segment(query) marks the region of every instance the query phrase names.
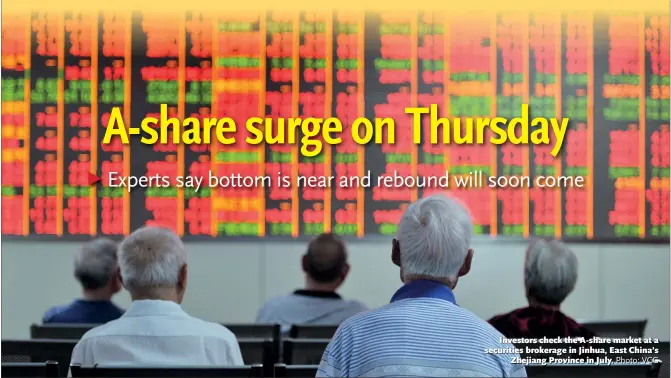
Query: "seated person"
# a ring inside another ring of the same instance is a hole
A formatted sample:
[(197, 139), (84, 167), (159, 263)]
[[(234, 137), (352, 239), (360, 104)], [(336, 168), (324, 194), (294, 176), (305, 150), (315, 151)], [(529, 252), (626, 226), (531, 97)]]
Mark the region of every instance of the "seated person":
[(558, 241), (546, 241), (540, 240), (531, 244), (526, 253), (524, 273), (524, 279), (528, 306), (520, 308), (506, 314), (496, 316), (489, 320), (494, 327), (509, 338), (575, 337), (593, 338), (595, 334), (561, 312), (560, 305), (573, 290), (577, 281), (578, 271), (578, 263), (576, 255), (562, 243)]
[(302, 267), (305, 274), (305, 288), (296, 291), (289, 295), (271, 298), (258, 311), (256, 322), (261, 323), (280, 324), (284, 332), (288, 331), (293, 324), (301, 324), (338, 325), (346, 319), (367, 309), (364, 305), (356, 301), (344, 299), (335, 291), (342, 285), (348, 274), (350, 267), (347, 261), (347, 253), (344, 241), (332, 234), (322, 234), (311, 241), (306, 252), (301, 261)]
[(342, 323), (323, 354), (317, 376), (336, 377), (380, 376), (453, 377), (526, 377), (526, 371), (523, 365), (513, 363), (519, 355), (514, 352), (513, 345), (501, 343), (502, 335), (479, 317), (457, 305), (453, 291), (459, 278), (469, 272), (473, 254), (470, 244), (473, 231), (471, 216), (458, 201), (441, 196), (431, 196), (411, 204), (402, 215), (392, 247), (392, 262), (400, 268), (401, 281), (405, 284), (391, 297), (391, 303), (378, 309), (353, 316)]
[(74, 262), (74, 275), (81, 285), (83, 290), (82, 297), (67, 305), (54, 307), (45, 312), (42, 323), (77, 323), (100, 324), (117, 319), (123, 314), (123, 310), (112, 303), (111, 298), (122, 288), (116, 274), (117, 268), (117, 243), (109, 239), (99, 238), (84, 244), (76, 256)]
[(122, 317), (87, 332), (73, 349), (71, 364), (84, 366), (101, 365), (189, 366), (244, 365), (235, 335), (222, 325), (208, 322), (189, 316), (181, 307), (187, 283), (187, 266), (185, 246), (177, 235), (168, 229), (152, 227), (146, 227), (137, 230), (123, 240), (118, 249), (119, 273), (123, 285), (129, 292), (133, 302)]

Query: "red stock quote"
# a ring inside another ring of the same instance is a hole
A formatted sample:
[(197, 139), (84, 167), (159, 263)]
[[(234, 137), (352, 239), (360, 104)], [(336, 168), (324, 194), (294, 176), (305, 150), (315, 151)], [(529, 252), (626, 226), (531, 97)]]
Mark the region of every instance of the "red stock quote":
[[(168, 15), (136, 12), (83, 12), (2, 14), (2, 235), (80, 240), (95, 236), (120, 237), (145, 224), (170, 227), (186, 238), (282, 237), (293, 238), (330, 232), (357, 238), (395, 234), (397, 222), (408, 203), (436, 191), (423, 188), (340, 188), (277, 188), (138, 188), (131, 190), (109, 187), (108, 172), (139, 176), (230, 175), (337, 176), (389, 175), (442, 176), (447, 169), (452, 176), (477, 171), (496, 176), (584, 176), (584, 188), (505, 188), (439, 189), (461, 198), (471, 209), (477, 234), (489, 236), (554, 237), (569, 240), (622, 240), (669, 241), (669, 15), (644, 13), (624, 15), (601, 13), (364, 13), (360, 12), (215, 14), (207, 11)], [(327, 146), (318, 157), (303, 157), (296, 145), (245, 145), (246, 128), (242, 127), (234, 145), (143, 145), (137, 139), (125, 146), (118, 139), (107, 145), (101, 143), (112, 109), (119, 106), (127, 125), (137, 126), (144, 117), (157, 115), (163, 103), (175, 117), (231, 117), (241, 126), (250, 117), (338, 117), (345, 126), (340, 146)], [(403, 113), (406, 107), (437, 105), (443, 117), (518, 116), (524, 102), (535, 116), (571, 118), (560, 158), (553, 158), (547, 146), (411, 144), (411, 117)], [(351, 140), (349, 125), (359, 116), (395, 118), (396, 144), (359, 146)], [(88, 186), (89, 171), (102, 177), (102, 185)]]

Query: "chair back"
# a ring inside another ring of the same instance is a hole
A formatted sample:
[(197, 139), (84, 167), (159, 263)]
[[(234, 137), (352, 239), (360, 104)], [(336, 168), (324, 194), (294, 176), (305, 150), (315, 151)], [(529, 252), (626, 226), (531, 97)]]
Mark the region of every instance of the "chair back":
[(273, 370), (273, 366), (279, 359), (279, 351), (276, 347), (276, 343), (270, 339), (248, 338), (239, 338), (238, 342), (244, 362), (253, 365), (262, 365), (264, 376), (272, 377)]
[(669, 341), (664, 341), (657, 344), (652, 344), (650, 345), (659, 349), (659, 353), (655, 356), (661, 360), (661, 364), (659, 374), (660, 377), (667, 377), (671, 376), (670, 371), (671, 373), (670, 364), (671, 363), (670, 346)]
[(2, 377), (42, 377), (40, 378), (49, 377), (59, 377), (59, 369), (57, 361), (48, 361), (44, 363), (31, 362), (27, 363), (2, 363), (1, 372)]
[(526, 366), (527, 376), (531, 378), (541, 377), (550, 378), (583, 377), (657, 377), (659, 373), (659, 363), (653, 364), (618, 364), (604, 365), (582, 364), (543, 365), (530, 365)]
[(69, 366), (72, 353), (77, 341), (73, 340), (35, 339), (31, 340), (2, 340), (1, 345), (2, 363), (33, 362), (56, 361), (58, 364), (60, 376), (67, 376)]
[(288, 365), (281, 363), (277, 363), (279, 364), (275, 364), (274, 373), (275, 371), (274, 377), (315, 377), (317, 373), (318, 369), (318, 365)]
[(645, 330), (647, 323), (647, 319), (641, 320), (615, 321), (607, 321), (585, 322), (582, 325), (596, 334), (601, 337), (608, 338), (640, 337), (644, 337)]
[(279, 324), (221, 324), (228, 329), (238, 338), (268, 339), (276, 340), (280, 338), (281, 332)]
[(42, 325), (34, 324), (30, 325), (30, 334), (31, 339), (50, 339), (73, 340), (79, 340), (87, 331), (102, 324), (66, 324), (51, 323)]
[(125, 377), (131, 377), (136, 378), (145, 377), (152, 378), (177, 377), (263, 377), (263, 371), (262, 366), (258, 365), (246, 366), (230, 366), (186, 367), (181, 366), (173, 367), (134, 367), (112, 366), (108, 367), (94, 366), (71, 366), (72, 377), (84, 377), (88, 378), (99, 377), (112, 377), (116, 378)]
[[(262, 339), (271, 340), (273, 344), (273, 350), (276, 353), (272, 363), (279, 361), (280, 350), (281, 346), (281, 328), (279, 324), (222, 324), (234, 334), (239, 339)], [(263, 365), (270, 369), (272, 368), (272, 364), (270, 365)]]
[(330, 341), (329, 339), (288, 339), (283, 342), (283, 362), (288, 365), (318, 365), (321, 361), (324, 352)]
[(334, 336), (337, 329), (339, 325), (293, 325), (291, 329), (289, 334), (291, 338), (298, 339), (330, 339)]

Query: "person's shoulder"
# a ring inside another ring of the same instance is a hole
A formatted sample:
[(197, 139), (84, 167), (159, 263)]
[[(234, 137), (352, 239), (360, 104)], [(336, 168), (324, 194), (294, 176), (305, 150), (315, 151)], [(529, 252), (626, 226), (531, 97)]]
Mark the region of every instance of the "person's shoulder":
[(290, 295), (282, 295), (280, 296), (275, 296), (268, 299), (264, 302), (257, 312), (257, 321), (263, 321), (274, 320), (278, 310), (289, 307), (290, 308), (294, 307), (293, 303), (294, 298)]
[(114, 335), (118, 333), (118, 329), (123, 326), (124, 318), (120, 318), (118, 319), (112, 320), (104, 324), (102, 324), (91, 329), (84, 334), (80, 340), (82, 341), (96, 338), (97, 337), (105, 336)]
[(352, 343), (356, 335), (361, 334), (361, 330), (370, 329), (370, 325), (376, 321), (377, 316), (373, 312), (378, 310), (373, 310), (371, 311), (362, 312), (353, 315), (341, 322), (337, 329), (335, 334), (331, 340), (328, 348), (331, 352), (344, 348), (352, 347)]
[(489, 353), (484, 355), (477, 353), (484, 358), (497, 360), (503, 370), (507, 372), (506, 376), (519, 376), (519, 366), (513, 363), (514, 357), (520, 356), (516, 351), (516, 347), (508, 341), (506, 336), (490, 321), (486, 321), (466, 309), (461, 308), (461, 314), (466, 321), (461, 324), (463, 324), (465, 333), (460, 334), (463, 339), (466, 340), (479, 351), (487, 348), (494, 349), (500, 349), (501, 353)]
[(350, 307), (351, 308), (357, 311), (363, 312), (364, 311), (368, 311), (369, 309), (370, 308), (363, 303), (359, 301), (351, 299), (348, 299), (347, 301)]
[(271, 297), (265, 301), (261, 307), (264, 308), (273, 308), (286, 305), (290, 303), (291, 301), (295, 299), (295, 296), (292, 294), (288, 295), (280, 295)]
[(339, 329), (343, 331), (348, 330), (364, 329), (373, 323), (378, 323), (382, 319), (387, 317), (387, 313), (389, 312), (390, 304), (371, 310), (370, 310), (361, 303), (362, 311), (346, 319), (340, 324)]
[(589, 329), (582, 324), (567, 315), (562, 313), (566, 327), (569, 331), (571, 337), (584, 337), (585, 339), (589, 339), (593, 338), (597, 336), (594, 332)]
[(492, 316), (488, 321), (490, 324), (494, 324), (502, 322), (508, 322), (512, 319), (514, 319), (518, 317), (523, 313), (526, 308), (518, 308), (507, 312)]
[(483, 319), (472, 312), (462, 307), (457, 306), (456, 312), (460, 318), (464, 319), (464, 323), (469, 324), (473, 327), (478, 329), (483, 332), (491, 335), (492, 333), (498, 337), (500, 334), (489, 322)]
[(43, 318), (43, 323), (58, 322), (59, 322), (59, 319), (60, 315), (68, 311), (70, 307), (70, 305), (61, 305), (59, 306), (54, 306), (50, 308), (44, 313)]
[(72, 362), (78, 364), (84, 365), (85, 364), (92, 363), (92, 361), (85, 362), (86, 356), (90, 356), (98, 340), (104, 340), (107, 336), (111, 336), (119, 334), (118, 329), (120, 320), (114, 320), (93, 328), (86, 332), (77, 342), (73, 350), (72, 357)]
[(204, 320), (196, 317), (190, 316), (190, 327), (194, 334), (197, 334), (202, 336), (221, 340), (229, 342), (237, 342), (237, 339), (233, 332), (221, 324)]
[[(503, 341), (504, 335), (491, 324), (472, 312), (464, 308), (449, 302), (443, 301), (439, 317), (434, 319), (434, 329), (438, 332), (444, 332), (449, 334), (456, 339), (468, 340), (469, 344), (479, 347), (494, 348), (499, 348), (506, 345)], [(457, 323), (459, 328), (454, 328)]]

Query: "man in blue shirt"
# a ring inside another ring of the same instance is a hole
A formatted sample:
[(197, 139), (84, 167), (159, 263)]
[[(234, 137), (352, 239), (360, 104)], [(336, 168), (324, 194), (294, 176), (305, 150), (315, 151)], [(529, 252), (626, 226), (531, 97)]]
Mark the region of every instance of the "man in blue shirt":
[(460, 202), (441, 196), (431, 196), (411, 204), (402, 216), (392, 248), (392, 260), (400, 269), (400, 275), (404, 285), (392, 296), (391, 303), (376, 310), (357, 315), (343, 322), (323, 354), (317, 376), (332, 377), (387, 376), (448, 377), (526, 377), (525, 367), (512, 363), (520, 356), (514, 345), (503, 343), (503, 336), (485, 321), (457, 305), (453, 291), (459, 278), (469, 273), (473, 254), (470, 245), (473, 227), (470, 215)]
[(92, 241), (84, 245), (75, 257), (74, 266), (74, 276), (80, 283), (83, 289), (82, 299), (78, 299), (67, 305), (53, 307), (44, 314), (43, 323), (76, 323), (101, 324), (118, 318), (125, 312), (111, 301), (112, 296), (121, 289), (121, 284), (117, 274), (118, 267), (117, 262), (117, 244), (112, 240), (101, 238)]

